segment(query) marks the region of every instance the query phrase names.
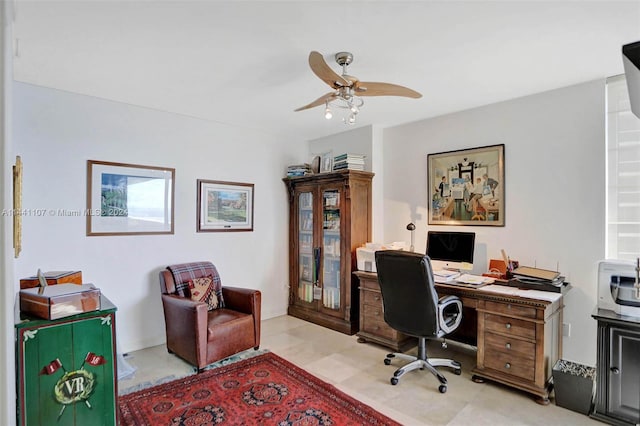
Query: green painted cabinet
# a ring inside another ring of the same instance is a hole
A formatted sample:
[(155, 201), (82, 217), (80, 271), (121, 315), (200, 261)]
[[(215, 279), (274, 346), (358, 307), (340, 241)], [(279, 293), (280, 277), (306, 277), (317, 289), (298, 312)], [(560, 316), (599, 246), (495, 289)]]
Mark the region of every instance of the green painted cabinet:
[(100, 310), (51, 321), (16, 315), (17, 394), (18, 399), (17, 412), (19, 425), (48, 425), (65, 426), (70, 425), (113, 426), (117, 424), (116, 404), (117, 400), (115, 329), (115, 317), (116, 307), (102, 295)]

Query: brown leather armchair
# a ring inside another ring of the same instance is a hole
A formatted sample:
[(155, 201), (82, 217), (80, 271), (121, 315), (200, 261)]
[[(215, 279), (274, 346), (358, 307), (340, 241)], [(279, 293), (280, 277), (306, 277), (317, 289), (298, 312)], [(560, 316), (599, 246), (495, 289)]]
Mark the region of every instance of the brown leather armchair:
[[(260, 344), (261, 299), (261, 292), (257, 290), (222, 286), (222, 295), (225, 307), (209, 311), (207, 303), (195, 301), (178, 294), (175, 279), (170, 267), (160, 272), (160, 282), (166, 329), (167, 349), (196, 367), (200, 373), (207, 365), (253, 347), (257, 350)], [(206, 261), (206, 265), (214, 266)], [(199, 278), (197, 272), (195, 278)]]

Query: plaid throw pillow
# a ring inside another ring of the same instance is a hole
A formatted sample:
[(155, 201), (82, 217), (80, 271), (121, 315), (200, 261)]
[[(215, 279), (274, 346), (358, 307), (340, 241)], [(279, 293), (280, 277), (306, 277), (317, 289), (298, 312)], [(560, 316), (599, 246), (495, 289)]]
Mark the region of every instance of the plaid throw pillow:
[(208, 310), (213, 310), (219, 308), (219, 303), (214, 284), (213, 277), (209, 274), (208, 276), (194, 279), (188, 281), (188, 285), (192, 300), (207, 303), (208, 307)]
[[(213, 294), (210, 298), (212, 303), (207, 302), (210, 310), (212, 305), (216, 304), (215, 308), (222, 308), (225, 306), (222, 292), (222, 284), (217, 270), (211, 262), (193, 262), (189, 263), (171, 265), (167, 267), (171, 272), (174, 278), (176, 285), (176, 294), (181, 297), (192, 298), (191, 288), (196, 288), (196, 280), (209, 278), (212, 282), (211, 286)], [(203, 283), (197, 283), (200, 287)]]

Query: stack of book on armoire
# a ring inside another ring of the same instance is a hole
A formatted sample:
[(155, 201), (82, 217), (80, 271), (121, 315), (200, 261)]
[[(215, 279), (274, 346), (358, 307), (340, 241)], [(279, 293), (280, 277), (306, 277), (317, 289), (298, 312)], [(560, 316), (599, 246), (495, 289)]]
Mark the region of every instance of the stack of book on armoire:
[(333, 170), (337, 171), (338, 170), (348, 169), (355, 170), (364, 170), (364, 160), (365, 156), (360, 154), (344, 153), (346, 154), (341, 154), (334, 157), (334, 163)]
[(287, 176), (290, 177), (303, 176), (311, 174), (313, 174), (313, 172), (310, 164), (306, 163), (301, 164), (291, 165), (287, 167)]

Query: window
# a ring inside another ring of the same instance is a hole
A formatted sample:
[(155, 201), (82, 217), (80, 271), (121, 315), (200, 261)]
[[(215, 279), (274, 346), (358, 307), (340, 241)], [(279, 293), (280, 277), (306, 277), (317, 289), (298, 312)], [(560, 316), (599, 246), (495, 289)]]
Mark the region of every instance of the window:
[(640, 254), (640, 120), (631, 112), (628, 91), (624, 75), (607, 78), (607, 114), (606, 118), (607, 136), (607, 171), (606, 256), (610, 259), (636, 259)]

